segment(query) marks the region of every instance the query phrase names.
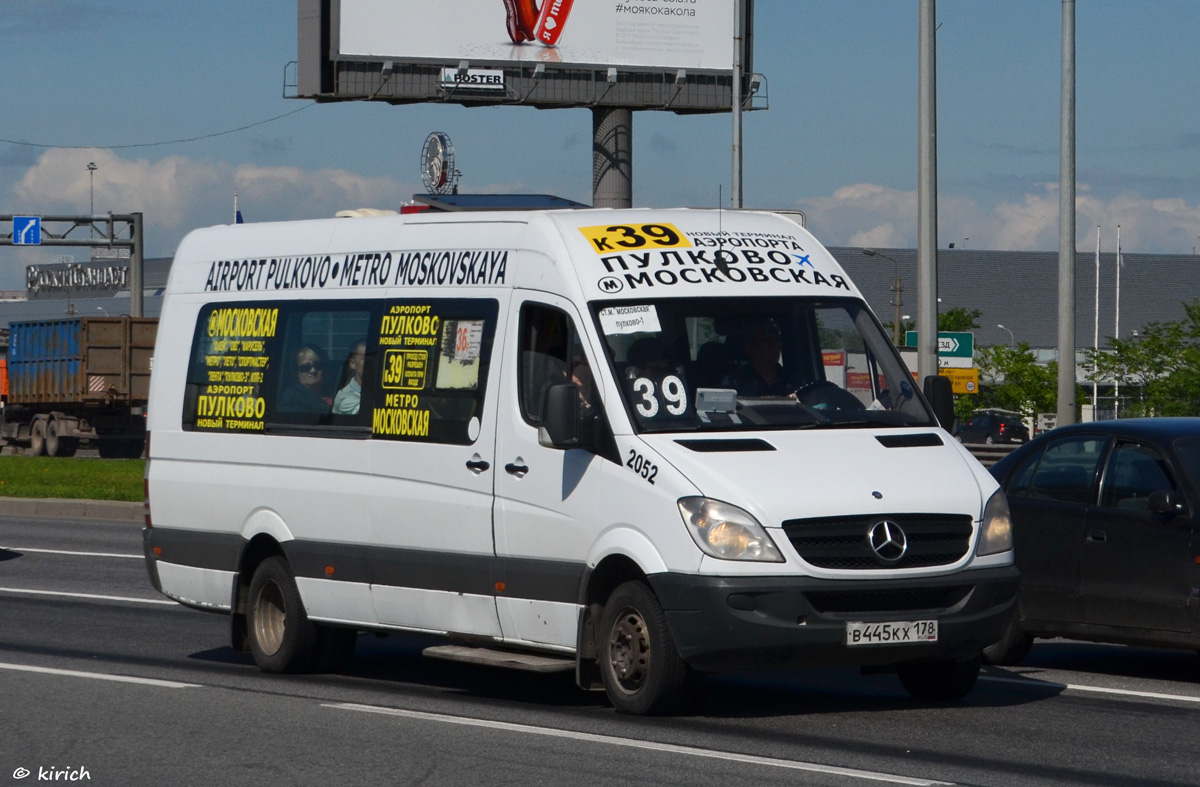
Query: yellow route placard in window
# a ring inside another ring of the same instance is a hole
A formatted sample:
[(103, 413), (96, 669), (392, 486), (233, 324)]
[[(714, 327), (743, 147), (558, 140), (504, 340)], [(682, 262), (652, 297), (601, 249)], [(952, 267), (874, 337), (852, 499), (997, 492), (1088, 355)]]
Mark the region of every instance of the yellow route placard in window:
[(672, 224), (666, 223), (626, 224), (580, 227), (579, 230), (589, 242), (597, 253), (633, 251), (673, 248), (690, 248), (693, 244)]
[(397, 350), (393, 349), (385, 351), (382, 381), (383, 388), (406, 390), (421, 390), (425, 388), (428, 366), (428, 350)]

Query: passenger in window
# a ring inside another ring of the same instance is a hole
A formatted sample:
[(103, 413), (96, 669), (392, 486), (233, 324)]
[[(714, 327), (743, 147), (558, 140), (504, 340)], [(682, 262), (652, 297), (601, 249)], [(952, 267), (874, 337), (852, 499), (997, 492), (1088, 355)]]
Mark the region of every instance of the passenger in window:
[(630, 365), (626, 368), (626, 376), (632, 379), (640, 377), (647, 377), (659, 379), (675, 371), (669, 357), (667, 344), (661, 339), (654, 337), (643, 337), (634, 342), (629, 349), (627, 356)]
[(353, 415), (359, 412), (361, 400), (363, 372), (365, 363), (366, 342), (360, 340), (353, 347), (345, 363), (339, 384), (339, 388), (333, 400), (332, 409), (333, 414), (342, 415)]
[(772, 321), (762, 320), (756, 323), (752, 330), (742, 341), (742, 347), (749, 361), (727, 378), (723, 387), (733, 388), (743, 397), (788, 396), (796, 390), (779, 362), (781, 349), (781, 341), (778, 327)]
[(325, 394), (324, 372), (325, 361), (320, 351), (314, 347), (305, 344), (297, 352), (295, 362), (296, 382), (285, 389), (281, 395), (278, 409), (282, 412), (299, 413), (328, 413), (333, 399)]
[(581, 356), (574, 366), (571, 375), (571, 382), (577, 387), (581, 417), (586, 417), (594, 414), (599, 400), (595, 389), (592, 371), (585, 357)]

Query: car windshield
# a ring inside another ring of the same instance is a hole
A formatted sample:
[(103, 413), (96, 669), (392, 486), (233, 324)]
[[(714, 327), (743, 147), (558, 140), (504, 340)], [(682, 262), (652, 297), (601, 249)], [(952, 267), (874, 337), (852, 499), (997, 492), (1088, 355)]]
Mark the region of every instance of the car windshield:
[(619, 382), (624, 403), (640, 431), (737, 431), (773, 429), (934, 426), (935, 420), (914, 386), (913, 379), (866, 305), (854, 299), (774, 298), (730, 298), (603, 301), (593, 305), (593, 315), (605, 342), (607, 357)]

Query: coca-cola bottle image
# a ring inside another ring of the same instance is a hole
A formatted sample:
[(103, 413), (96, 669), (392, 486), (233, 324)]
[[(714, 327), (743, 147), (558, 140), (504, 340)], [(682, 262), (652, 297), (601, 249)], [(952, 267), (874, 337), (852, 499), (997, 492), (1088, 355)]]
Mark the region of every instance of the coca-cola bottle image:
[(574, 0), (545, 0), (539, 14), (534, 32), (534, 38), (543, 45), (553, 47), (558, 43), (573, 5)]
[(504, 0), (507, 15), (506, 24), (508, 33), (513, 43), (520, 44), (535, 37), (534, 31), (537, 25), (539, 10), (533, 0)]

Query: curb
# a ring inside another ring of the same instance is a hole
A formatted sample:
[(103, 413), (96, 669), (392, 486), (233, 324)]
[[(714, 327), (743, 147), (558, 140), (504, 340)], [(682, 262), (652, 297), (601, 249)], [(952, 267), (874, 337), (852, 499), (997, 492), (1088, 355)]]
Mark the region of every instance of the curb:
[(0, 497), (0, 517), (22, 517), (101, 520), (119, 522), (144, 523), (144, 503), (79, 499), (59, 499), (53, 498), (37, 499)]

